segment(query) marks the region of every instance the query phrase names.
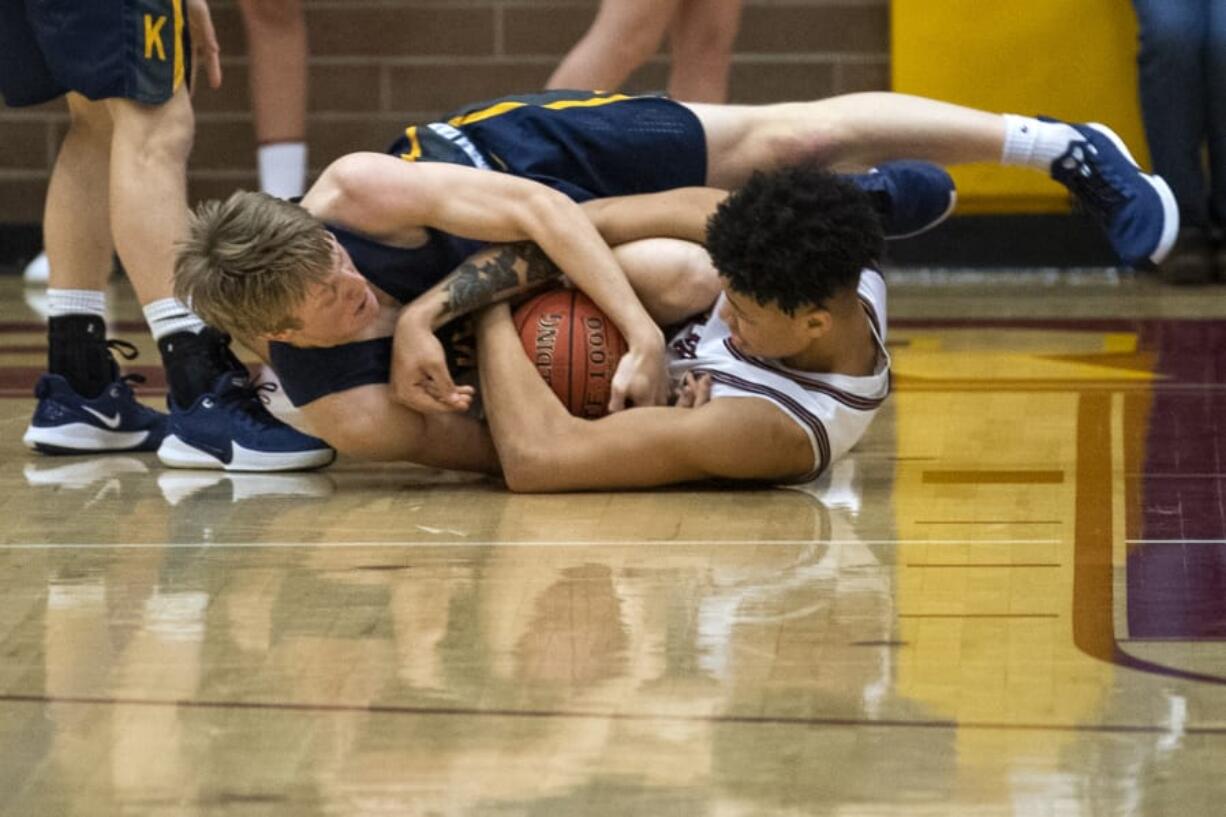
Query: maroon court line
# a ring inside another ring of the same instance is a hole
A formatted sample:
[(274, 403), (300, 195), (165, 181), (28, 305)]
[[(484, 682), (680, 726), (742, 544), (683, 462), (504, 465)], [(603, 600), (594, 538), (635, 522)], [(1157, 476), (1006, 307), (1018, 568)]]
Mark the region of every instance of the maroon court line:
[[(133, 699), (72, 696), (63, 697), (40, 695), (0, 694), (0, 702), (13, 703), (162, 707), (203, 709), (254, 710), (300, 712), (382, 714), (424, 717), (448, 716), (533, 719), (600, 719), (618, 721), (661, 721), (759, 725), (934, 729), (947, 730), (967, 729), (976, 730), (1133, 734), (1168, 734), (1171, 730), (1165, 726), (1132, 724), (1039, 724), (1029, 723), (959, 722), (951, 720), (909, 720), (738, 715), (728, 714), (704, 715), (662, 714), (584, 710), (548, 710), (482, 709), (470, 707), (444, 707), (436, 708), (372, 704), (366, 705), (281, 702)], [(1194, 726), (1183, 728), (1182, 734), (1226, 737), (1226, 726)]]

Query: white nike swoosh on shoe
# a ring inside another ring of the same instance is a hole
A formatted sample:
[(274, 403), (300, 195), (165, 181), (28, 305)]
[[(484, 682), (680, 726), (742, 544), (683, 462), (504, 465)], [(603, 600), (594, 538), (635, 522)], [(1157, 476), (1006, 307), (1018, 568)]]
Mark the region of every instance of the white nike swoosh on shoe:
[(113, 417), (109, 417), (87, 406), (82, 406), (82, 408), (100, 420), (107, 428), (116, 429), (120, 425), (121, 417), (117, 412)]

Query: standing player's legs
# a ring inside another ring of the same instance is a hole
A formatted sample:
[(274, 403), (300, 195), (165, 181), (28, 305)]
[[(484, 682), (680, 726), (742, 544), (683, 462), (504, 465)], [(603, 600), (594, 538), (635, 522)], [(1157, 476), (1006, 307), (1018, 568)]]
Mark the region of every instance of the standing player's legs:
[(1202, 151), (1205, 142), (1208, 108), (1214, 103), (1208, 89), (1208, 35), (1210, 2), (1172, 3), (1167, 0), (1133, 0), (1140, 26), (1139, 81), (1143, 117), (1154, 169), (1170, 183), (1179, 207), (1182, 226), (1179, 249), (1162, 268), (1163, 278), (1176, 282), (1196, 282), (1208, 280), (1212, 274), (1212, 255), (1209, 237), (1210, 218)]
[(1169, 188), (1160, 178), (1142, 175), (1116, 135), (1101, 126), (1074, 125), (1010, 115), (1001, 116), (919, 97), (888, 93), (861, 93), (805, 103), (787, 103), (760, 107), (688, 105), (704, 126), (708, 156), (708, 184), (729, 188), (741, 185), (753, 171), (802, 162), (814, 162), (833, 167), (868, 167), (892, 158), (914, 158), (945, 164), (988, 162), (1030, 167), (1062, 182), (1101, 221), (1116, 252), (1125, 263), (1143, 268), (1160, 262), (1173, 247), (1179, 223), (1178, 210)]
[[(112, 122), (104, 104), (92, 102), (77, 93), (68, 93), (67, 100), (70, 117), (69, 127), (56, 158), (49, 184), (44, 212), (43, 231), (46, 250), (58, 271), (51, 281), (54, 288), (104, 291), (112, 266), (113, 248), (107, 199)], [(81, 206), (96, 201), (104, 206)]]
[(116, 343), (107, 341), (106, 314), (106, 288), (112, 264), (112, 246), (107, 199), (112, 123), (105, 105), (71, 92), (68, 96), (70, 124), (52, 173), (44, 213), (44, 243), (53, 268), (48, 287), (48, 372), (35, 387), (40, 403), (24, 438), (27, 445), (47, 451), (153, 450), (161, 443), (165, 427), (165, 417), (136, 403), (110, 352)]
[(1222, 235), (1226, 227), (1226, 0), (1211, 0), (1209, 9), (1208, 42), (1206, 56), (1208, 147), (1210, 174), (1210, 216), (1217, 243), (1215, 264), (1218, 280), (1226, 280), (1226, 238)]
[(591, 27), (567, 55), (546, 83), (546, 89), (586, 89), (617, 90), (628, 76), (656, 52), (679, 5), (680, 0), (602, 0)]
[[(73, 101), (73, 135), (48, 197), (49, 244), (55, 259), (64, 259), (64, 271), (55, 270), (55, 283), (93, 284), (94, 290), (59, 290), (73, 295), (68, 331), (58, 322), (51, 326), (53, 361), (67, 348), (67, 358), (110, 368), (100, 395), (81, 394), (64, 378), (53, 374), (41, 378), (35, 392), (39, 400), (25, 442), (47, 453), (152, 449), (168, 464), (260, 470), (315, 467), (331, 460), (333, 452), (322, 442), (294, 431), (271, 417), (245, 379), (245, 370), (229, 350), (227, 336), (209, 328), (172, 296), (171, 277), (176, 241), (187, 232), (186, 166), (195, 124), (185, 82), (191, 67), (180, 2), (146, 0), (141, 16), (131, 16), (109, 4), (73, 4), (70, 10), (4, 0), (6, 30), (13, 5), (25, 8), (14, 20), (25, 28), (16, 36), (16, 47), (24, 49), (22, 61), (0, 60), (5, 97), (15, 104), (34, 104), (73, 90), (97, 102)], [(99, 235), (109, 210), (111, 235), (133, 283), (166, 365), (172, 413), (170, 419), (137, 403), (107, 351), (120, 342), (106, 340), (95, 273), (106, 240)], [(166, 451), (172, 439), (198, 457)], [(11, 45), (12, 31), (5, 30), (0, 45)], [(104, 129), (102, 111), (109, 116), (110, 130)], [(109, 152), (101, 145), (109, 133)], [(77, 237), (78, 222), (86, 239)], [(25, 67), (37, 62), (37, 73)]]
[(250, 60), (249, 78), (251, 101), (254, 116), (260, 186), (262, 191), (281, 198), (300, 196), (304, 191), (307, 162), (307, 149), (305, 140), (307, 93), (307, 32), (301, 0), (239, 0), (245, 30)]
[(186, 168), (194, 134), (194, 117), (186, 88), (181, 86), (164, 105), (147, 105), (120, 98), (106, 100), (114, 125), (109, 195), (112, 226), (117, 250), (142, 304), (173, 296), (170, 272), (174, 264), (174, 242), (186, 232), (187, 213)]
[(1138, 61), (1143, 118), (1155, 170), (1166, 178), (1175, 193), (1185, 226), (1204, 228), (1208, 226), (1208, 204), (1201, 152), (1206, 130), (1206, 109), (1205, 42), (1208, 23), (1207, 3), (1172, 3), (1167, 0), (1134, 0), (1141, 31), (1141, 44)]
[(743, 0), (682, 0), (669, 29), (669, 47), (671, 64), (668, 91), (671, 97), (678, 100), (713, 103), (724, 103), (727, 98), (733, 46), (739, 29)]
[[(114, 123), (109, 194), (112, 230), (117, 251), (129, 276), (163, 356), (172, 403), (187, 406), (211, 388), (215, 379), (235, 365), (219, 351), (210, 356), (201, 349), (205, 324), (173, 296), (171, 271), (175, 262), (175, 242), (186, 233), (187, 217), (186, 167), (194, 136), (194, 116), (186, 86), (180, 86), (163, 105), (148, 105), (113, 97), (105, 103)], [(197, 354), (185, 353), (189, 347)]]

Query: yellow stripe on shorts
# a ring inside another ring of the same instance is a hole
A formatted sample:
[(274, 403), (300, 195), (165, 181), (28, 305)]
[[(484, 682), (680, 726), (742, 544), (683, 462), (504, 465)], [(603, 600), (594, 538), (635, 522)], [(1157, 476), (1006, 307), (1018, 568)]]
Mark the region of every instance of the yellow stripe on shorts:
[[(528, 105), (529, 104), (521, 101), (503, 101), (484, 109), (461, 116), (454, 117), (447, 122), (454, 127), (458, 127), (489, 119)], [(546, 109), (557, 110), (579, 107), (595, 107), (633, 98), (623, 94), (614, 94), (607, 96), (600, 96), (584, 99), (558, 100), (539, 106)]]
[(177, 90), (185, 79), (185, 62), (184, 49), (185, 43), (183, 34), (184, 20), (182, 5), (182, 0), (172, 0), (174, 20), (174, 68), (172, 90)]
[(422, 153), (422, 148), (417, 133), (417, 126), (411, 126), (406, 129), (405, 133), (410, 143), (411, 147), (409, 153), (402, 153), (400, 158), (407, 161), (415, 161), (421, 157)]

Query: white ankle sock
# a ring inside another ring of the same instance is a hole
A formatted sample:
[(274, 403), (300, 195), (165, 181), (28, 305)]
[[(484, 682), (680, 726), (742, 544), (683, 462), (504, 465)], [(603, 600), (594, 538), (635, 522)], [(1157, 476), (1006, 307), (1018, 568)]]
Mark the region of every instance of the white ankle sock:
[(184, 331), (199, 333), (205, 326), (204, 321), (188, 309), (182, 302), (175, 298), (165, 298), (149, 303), (143, 307), (145, 318), (156, 341), (168, 335)]
[(47, 288), (48, 306), (48, 317), (61, 317), (69, 315), (91, 315), (106, 319), (106, 295), (105, 291)]
[(280, 142), (260, 145), (257, 150), (257, 160), (259, 172), (260, 187), (263, 192), (281, 198), (289, 198), (303, 195), (306, 174), (307, 148), (304, 142)]
[(1073, 141), (1083, 141), (1084, 137), (1069, 125), (1059, 122), (1043, 122), (1034, 118), (1005, 114), (1004, 118), (1006, 129), (1005, 143), (1001, 158), (1002, 164), (1024, 166), (1049, 173), (1053, 161), (1067, 151), (1069, 143)]

